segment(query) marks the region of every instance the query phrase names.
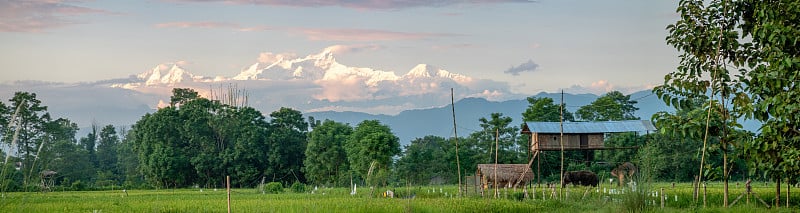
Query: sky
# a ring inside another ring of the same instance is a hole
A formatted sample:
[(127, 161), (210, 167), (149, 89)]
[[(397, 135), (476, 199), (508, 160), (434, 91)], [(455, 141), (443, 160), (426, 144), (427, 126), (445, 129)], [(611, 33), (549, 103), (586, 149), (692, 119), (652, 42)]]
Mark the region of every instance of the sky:
[(628, 93), (648, 89), (663, 82), (663, 77), (678, 65), (677, 52), (665, 43), (667, 25), (677, 20), (675, 1), (607, 0), (603, 1), (549, 0), (440, 0), (436, 1), (316, 0), (152, 0), (121, 1), (41, 0), (19, 1), (0, 0), (0, 83), (29, 80), (51, 82), (90, 82), (126, 77), (144, 72), (164, 63), (179, 63), (188, 71), (198, 75), (232, 77), (256, 62), (263, 53), (305, 55), (316, 54), (329, 47), (341, 47), (336, 56), (339, 63), (388, 71), (403, 75), (419, 63), (430, 64), (452, 72), (476, 78), (508, 83), (512, 92), (522, 94), (560, 91), (601, 94), (615, 89)]

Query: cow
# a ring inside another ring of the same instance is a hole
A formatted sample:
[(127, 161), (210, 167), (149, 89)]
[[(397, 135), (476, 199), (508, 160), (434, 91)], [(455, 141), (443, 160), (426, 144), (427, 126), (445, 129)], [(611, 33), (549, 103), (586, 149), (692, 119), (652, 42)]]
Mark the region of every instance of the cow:
[(590, 171), (569, 171), (564, 173), (564, 180), (561, 187), (567, 186), (565, 185), (572, 183), (574, 187), (575, 185), (590, 186), (595, 187), (599, 184), (599, 179), (597, 175)]

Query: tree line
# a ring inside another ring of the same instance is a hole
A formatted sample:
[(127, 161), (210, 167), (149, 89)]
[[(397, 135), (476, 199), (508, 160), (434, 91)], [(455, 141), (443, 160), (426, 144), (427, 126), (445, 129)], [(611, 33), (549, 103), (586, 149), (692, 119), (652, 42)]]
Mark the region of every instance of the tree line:
[[(52, 119), (34, 93), (18, 92), (2, 110), (3, 141), (10, 146), (16, 130), (20, 130), (16, 146), (9, 149), (13, 153), (5, 165), (3, 178), (5, 190), (41, 190), (43, 178), (53, 181), (52, 187), (68, 190), (119, 188), (223, 187), (224, 176), (231, 176), (234, 187), (253, 187), (265, 182), (280, 182), (288, 185), (295, 182), (331, 186), (346, 186), (353, 182), (371, 185), (397, 185), (452, 184), (458, 181), (454, 138), (427, 136), (415, 139), (401, 149), (398, 139), (387, 126), (376, 120), (366, 120), (354, 126), (330, 120), (320, 121), (289, 108), (282, 108), (266, 116), (257, 110), (247, 106), (234, 106), (201, 97), (193, 89), (175, 88), (169, 106), (147, 114), (129, 128), (93, 125), (87, 135), (76, 139), (77, 125), (65, 118)], [(521, 113), (524, 121), (516, 121), (500, 113), (492, 113), (478, 120), (481, 128), (459, 139), (462, 174), (473, 174), (477, 164), (494, 162), (496, 156), (499, 163), (526, 163), (531, 156), (528, 136), (520, 134), (521, 122), (540, 121), (559, 121), (563, 105), (554, 103), (553, 99), (530, 97), (528, 109)], [(612, 146), (648, 146), (650, 151), (675, 156), (670, 165), (660, 165), (654, 169), (664, 173), (656, 176), (665, 180), (689, 181), (692, 173), (682, 164), (695, 161), (697, 156), (678, 154), (693, 150), (674, 143), (673, 138), (657, 133), (652, 135), (624, 134), (611, 135), (606, 143)], [(639, 119), (634, 115), (636, 101), (617, 91), (606, 94), (575, 112), (564, 110), (564, 118), (566, 122)], [(567, 151), (568, 170), (591, 170), (605, 175), (615, 163), (637, 161), (637, 150)], [(560, 157), (555, 153), (543, 153), (541, 160), (543, 182), (558, 179)], [(45, 170), (58, 172), (53, 178), (40, 176)], [(587, 163), (586, 155), (592, 156), (595, 160)]]

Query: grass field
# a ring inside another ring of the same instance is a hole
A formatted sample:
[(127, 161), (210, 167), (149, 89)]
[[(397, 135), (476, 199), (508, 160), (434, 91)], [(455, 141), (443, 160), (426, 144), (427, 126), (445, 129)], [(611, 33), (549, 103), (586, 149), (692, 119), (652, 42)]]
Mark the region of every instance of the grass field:
[[(552, 199), (550, 190), (544, 192), (545, 198), (541, 189), (537, 189), (535, 199), (522, 199), (522, 190), (500, 190), (501, 199), (484, 198), (474, 192), (463, 198), (456, 198), (457, 188), (454, 186), (398, 187), (392, 188), (400, 196), (414, 196), (414, 198), (382, 198), (376, 191), (372, 197), (368, 188), (359, 188), (358, 194), (354, 196), (349, 194), (349, 188), (327, 188), (305, 193), (262, 194), (258, 189), (232, 189), (232, 211), (237, 212), (627, 212), (644, 205), (646, 211), (665, 212), (798, 212), (800, 208), (768, 208), (752, 197), (749, 204), (743, 199), (729, 209), (721, 208), (722, 198), (722, 187), (720, 183), (710, 183), (707, 189), (707, 208), (702, 208), (702, 197), (696, 206), (692, 200), (692, 189), (689, 183), (677, 184), (674, 189), (668, 182), (649, 186), (639, 186), (636, 194), (627, 189), (625, 194), (613, 194), (608, 185), (590, 189), (582, 187), (568, 188), (562, 195), (562, 199)], [(227, 212), (226, 192), (222, 189), (193, 189), (144, 190), (84, 191), (50, 192), (46, 193), (26, 192), (5, 193), (0, 201), (0, 212)], [(753, 185), (756, 194), (771, 205), (774, 198), (774, 185), (759, 183)], [(651, 189), (658, 191), (663, 187), (666, 195), (665, 209), (661, 209), (659, 198)], [(731, 185), (731, 202), (744, 190), (742, 183), (738, 188), (735, 183)], [(792, 196), (791, 207), (800, 205), (800, 195)], [(786, 203), (784, 194), (781, 203)], [(386, 188), (374, 190), (383, 192)]]

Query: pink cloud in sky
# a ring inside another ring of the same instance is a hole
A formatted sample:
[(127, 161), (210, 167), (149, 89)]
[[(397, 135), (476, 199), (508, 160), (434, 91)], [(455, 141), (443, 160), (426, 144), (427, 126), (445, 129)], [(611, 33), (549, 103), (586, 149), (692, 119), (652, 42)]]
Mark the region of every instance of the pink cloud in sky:
[(297, 57), (295, 54), (291, 53), (278, 53), (278, 54), (270, 52), (262, 52), (257, 59), (259, 63), (271, 64), (281, 60), (286, 60), (293, 59)]
[(0, 32), (41, 32), (50, 29), (80, 23), (70, 18), (77, 16), (94, 13), (107, 13), (107, 11), (72, 5), (68, 1), (54, 0), (22, 1), (8, 0), (0, 1)]
[(437, 37), (455, 36), (453, 34), (433, 33), (418, 33), (400, 32), (366, 29), (331, 29), (309, 28), (293, 29), (293, 32), (301, 34), (307, 37), (307, 39), (317, 41), (378, 41), (401, 40), (413, 40)]
[(355, 53), (365, 51), (373, 51), (383, 49), (384, 47), (380, 45), (368, 44), (364, 44), (360, 45), (335, 45), (325, 48), (325, 51), (328, 51), (337, 55), (352, 53)]
[(288, 0), (201, 0), (169, 0), (176, 2), (193, 2), (197, 3), (218, 2), (233, 4), (244, 4), (261, 5), (278, 6), (301, 7), (328, 7), (333, 6), (358, 9), (399, 9), (421, 7), (442, 7), (455, 5), (472, 4), (489, 4), (512, 3), (532, 3), (532, 0), (435, 0), (407, 0), (403, 1), (387, 0)]
[(231, 28), (233, 29), (240, 28), (238, 24), (222, 22), (193, 22), (184, 21), (180, 22), (174, 22), (160, 23), (155, 25), (155, 27), (160, 28), (220, 28), (224, 29)]

